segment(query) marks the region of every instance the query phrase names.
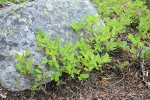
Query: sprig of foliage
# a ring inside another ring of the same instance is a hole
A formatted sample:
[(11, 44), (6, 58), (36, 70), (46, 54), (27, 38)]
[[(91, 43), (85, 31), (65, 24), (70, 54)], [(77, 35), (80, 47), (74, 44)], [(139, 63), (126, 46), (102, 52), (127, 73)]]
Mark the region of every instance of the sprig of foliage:
[(17, 53), (15, 54), (16, 58), (18, 61), (16, 64), (16, 68), (20, 73), (24, 75), (29, 79), (30, 79), (34, 78), (34, 82), (35, 81), (31, 89), (34, 90), (38, 87), (38, 85), (42, 78), (41, 77), (42, 70), (38, 67), (34, 68), (32, 68), (32, 67), (34, 63), (33, 59), (28, 59), (29, 55), (30, 55), (30, 51), (27, 50), (22, 56)]
[(62, 73), (66, 73), (71, 77), (73, 78), (77, 76), (79, 80), (90, 77), (89, 76), (89, 71), (90, 73), (93, 69), (102, 70), (101, 68), (102, 64), (110, 62), (111, 60), (108, 54), (104, 54), (101, 56), (97, 53), (96, 53), (94, 49), (92, 49), (91, 45), (87, 44), (85, 39), (83, 38), (82, 37), (80, 41), (77, 41), (75, 45), (71, 45), (73, 44), (71, 42), (63, 46), (60, 45), (59, 40), (57, 37), (55, 40), (50, 40), (48, 35), (43, 33), (42, 34), (42, 30), (39, 30), (38, 34), (36, 36), (38, 43), (39, 48), (45, 51), (46, 59), (45, 57), (42, 61), (42, 64), (47, 64), (50, 69), (50, 70), (54, 72), (54, 73), (50, 75), (52, 81), (53, 80), (54, 80), (59, 83), (60, 81), (60, 79), (59, 79), (62, 75)]
[[(95, 16), (89, 15), (85, 16), (84, 22), (81, 30), (85, 30), (85, 34), (93, 34), (93, 36), (87, 39), (89, 44), (92, 44), (93, 49), (95, 49), (95, 52), (110, 52), (114, 50), (119, 47), (128, 52), (131, 54), (132, 60), (136, 60), (140, 58), (145, 58), (147, 61), (150, 55), (149, 51), (150, 47), (150, 43), (148, 42), (150, 39), (150, 26), (149, 28), (150, 23), (149, 21), (150, 19), (149, 14), (150, 16), (150, 12), (145, 5), (145, 4), (146, 3), (141, 0), (135, 0), (134, 2), (131, 0), (117, 1), (119, 0), (92, 0), (97, 6), (100, 15), (99, 16)], [(104, 27), (101, 26), (97, 24), (95, 24), (99, 21), (94, 19), (99, 19), (101, 18), (103, 19), (105, 23)], [(129, 33), (128, 31), (130, 27), (132, 27), (133, 25), (136, 30), (139, 30), (135, 33), (137, 34)], [(127, 33), (127, 34), (123, 40), (119, 40), (121, 39), (117, 37), (120, 35), (125, 33)], [(77, 32), (75, 27), (71, 27), (76, 31)], [(80, 34), (80, 30), (78, 34)], [(78, 26), (78, 24), (75, 25)], [(95, 34), (92, 33), (95, 32)], [(85, 27), (88, 26), (90, 27)]]
[(18, 61), (19, 61), (16, 65), (17, 70), (22, 74), (27, 75), (27, 76), (32, 73), (33, 73), (33, 70), (31, 70), (31, 67), (34, 62), (33, 59), (26, 60), (28, 59), (26, 58), (30, 55), (30, 51), (26, 51), (21, 57), (18, 53), (15, 54)]

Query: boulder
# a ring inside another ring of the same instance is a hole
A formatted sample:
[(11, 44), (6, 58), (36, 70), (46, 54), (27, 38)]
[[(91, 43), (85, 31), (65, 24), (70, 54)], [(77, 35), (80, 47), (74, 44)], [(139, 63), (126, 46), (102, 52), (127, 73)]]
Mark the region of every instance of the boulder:
[(96, 9), (90, 1), (91, 0), (35, 0), (32, 2), (27, 2), (19, 4), (15, 4), (11, 6), (4, 9), (0, 10), (0, 84), (5, 88), (12, 91), (20, 91), (31, 88), (31, 82), (17, 71), (15, 67), (15, 65), (17, 61), (15, 57), (15, 53), (23, 54), (25, 50), (27, 50), (31, 51), (31, 53), (30, 57), (34, 59), (35, 62), (34, 65), (40, 65), (44, 72), (48, 72), (51, 73), (50, 71), (45, 68), (45, 66), (41, 66), (40, 63), (43, 56), (37, 49), (37, 41), (35, 37), (39, 28), (43, 29), (45, 34), (49, 34), (50, 38), (55, 39), (56, 37), (60, 37), (62, 44), (67, 43), (71, 41), (73, 42), (79, 39), (80, 37), (75, 34), (74, 34), (73, 30), (70, 25), (72, 21), (79, 21), (83, 19), (85, 15), (89, 14), (96, 15), (97, 13)]

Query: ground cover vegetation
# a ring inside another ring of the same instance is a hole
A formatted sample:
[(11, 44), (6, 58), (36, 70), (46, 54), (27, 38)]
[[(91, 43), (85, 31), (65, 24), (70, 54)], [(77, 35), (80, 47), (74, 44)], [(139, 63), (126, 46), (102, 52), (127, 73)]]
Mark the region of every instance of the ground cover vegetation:
[[(86, 15), (82, 21), (78, 22), (72, 22), (71, 26), (74, 30), (77, 35), (84, 36), (74, 44), (70, 42), (64, 45), (60, 45), (60, 41), (59, 37), (54, 40), (49, 39), (49, 36), (44, 33), (40, 28), (36, 36), (38, 43), (38, 49), (42, 51), (45, 56), (41, 62), (41, 63), (49, 68), (49, 69), (54, 72), (50, 75), (45, 74), (45, 78), (51, 77), (50, 79), (55, 81), (59, 84), (61, 84), (60, 77), (62, 77), (63, 73), (67, 74), (70, 78), (76, 78), (80, 80), (88, 78), (91, 71), (96, 69), (100, 72), (105, 71), (101, 68), (104, 64), (111, 63), (113, 59), (112, 53), (116, 52), (123, 51), (127, 53), (130, 59), (119, 62), (121, 63), (112, 64), (113, 69), (117, 71), (121, 68), (131, 66), (134, 62), (138, 62), (141, 68), (141, 71), (143, 75), (143, 80), (148, 86), (150, 82), (145, 82), (144, 77), (146, 74), (145, 68), (145, 64), (150, 62), (150, 12), (147, 8), (144, 1), (140, 0), (133, 1), (131, 0), (125, 0), (121, 1), (115, 0), (92, 0), (96, 5), (99, 14), (95, 16), (91, 15)], [(17, 70), (22, 74), (26, 76), (33, 76), (35, 79), (35, 83), (32, 88), (32, 90), (35, 90), (39, 82), (43, 80), (40, 75), (42, 70), (38, 68), (33, 68), (32, 64), (35, 62), (31, 59), (27, 59), (31, 52), (26, 51), (24, 55), (20, 55), (16, 53), (16, 58), (18, 59), (18, 63), (16, 65)], [(104, 21), (103, 25), (99, 24), (100, 19)], [(133, 28), (135, 30), (132, 32)]]

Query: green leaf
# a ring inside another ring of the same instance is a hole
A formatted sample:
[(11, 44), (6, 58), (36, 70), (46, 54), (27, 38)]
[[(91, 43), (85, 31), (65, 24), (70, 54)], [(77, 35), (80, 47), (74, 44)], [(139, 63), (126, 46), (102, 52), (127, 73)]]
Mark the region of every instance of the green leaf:
[(89, 77), (89, 74), (80, 74), (80, 76), (78, 76), (79, 80), (81, 80)]
[(32, 91), (33, 89), (33, 91), (37, 89), (38, 85), (37, 83), (34, 83), (31, 88)]
[(20, 61), (21, 58), (19, 54), (17, 53), (15, 53), (15, 55), (18, 61)]
[(103, 63), (107, 63), (111, 61), (111, 60), (108, 53), (105, 54), (105, 55), (101, 57), (101, 62)]
[(129, 61), (124, 61), (121, 65), (122, 67), (126, 67), (130, 64)]
[(30, 55), (30, 51), (28, 49), (25, 53), (25, 55), (26, 57)]
[(41, 42), (42, 42), (43, 39), (40, 34), (37, 34), (36, 37), (37, 40)]
[(44, 34), (44, 39), (43, 43), (47, 43), (47, 45), (50, 41), (50, 37), (46, 34)]
[(115, 41), (114, 43), (114, 39), (112, 38), (108, 41), (107, 41), (105, 45), (106, 45), (106, 47), (107, 51), (111, 51), (115, 50), (117, 45)]
[(42, 28), (38, 29), (38, 34), (42, 35), (44, 33), (42, 29), (40, 29)]
[(128, 37), (130, 39), (133, 44), (138, 44), (136, 43), (140, 41), (136, 41), (138, 40), (131, 34), (129, 34)]
[(25, 57), (23, 56), (21, 56), (20, 62), (23, 63), (25, 63)]
[(97, 62), (100, 61), (101, 57), (100, 59), (100, 55), (97, 54), (95, 57), (95, 59)]
[(129, 48), (126, 41), (117, 41), (117, 45), (125, 50), (128, 50)]
[(37, 68), (35, 69), (36, 73), (41, 74), (41, 69)]
[(58, 37), (56, 37), (55, 41), (55, 45), (58, 46), (59, 46), (59, 44), (60, 38)]
[(149, 56), (148, 55), (150, 56), (150, 48), (145, 51), (145, 56)]
[(30, 70), (29, 74), (33, 75), (37, 74), (36, 73), (35, 69), (31, 70)]
[(26, 62), (26, 67), (27, 71), (30, 71), (33, 63), (35, 62), (33, 61), (35, 60), (31, 59), (30, 60)]
[(47, 64), (48, 62), (47, 58), (43, 58), (42, 60), (42, 64)]
[(59, 81), (59, 77), (63, 74), (60, 72), (56, 72), (55, 75), (55, 81)]
[(76, 22), (72, 22), (71, 26), (74, 30), (76, 34), (77, 33), (82, 29), (83, 25), (83, 21), (79, 22), (80, 23)]
[[(150, 57), (150, 48), (146, 48), (146, 47), (142, 50), (141, 57), (144, 58), (148, 58), (149, 55)], [(149, 57), (149, 59), (150, 59), (150, 58)]]
[(38, 74), (36, 78), (36, 82), (40, 81), (42, 79), (40, 74)]
[(23, 73), (23, 69), (22, 68), (23, 66), (19, 63), (16, 64), (16, 69), (21, 73)]
[(45, 78), (48, 78), (49, 76), (49, 74), (47, 72), (45, 75)]
[(69, 51), (70, 48), (71, 50), (72, 42), (69, 43), (64, 46), (64, 47), (66, 51)]

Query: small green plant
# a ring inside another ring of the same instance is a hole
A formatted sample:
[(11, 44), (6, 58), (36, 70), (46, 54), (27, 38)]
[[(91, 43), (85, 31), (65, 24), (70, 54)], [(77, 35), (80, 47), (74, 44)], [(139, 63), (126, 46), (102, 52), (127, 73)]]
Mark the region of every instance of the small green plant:
[(26, 51), (21, 57), (18, 53), (15, 54), (18, 61), (19, 61), (16, 65), (17, 70), (22, 74), (29, 76), (32, 72), (33, 74), (33, 70), (31, 70), (31, 68), (34, 62), (33, 59), (26, 60), (28, 59), (26, 58), (30, 55), (30, 51)]
[(36, 37), (38, 41), (38, 45), (40, 50), (44, 50), (45, 51), (46, 59), (45, 57), (42, 61), (42, 64), (46, 64), (50, 69), (50, 70), (54, 72), (54, 73), (50, 75), (52, 81), (53, 80), (54, 80), (59, 83), (60, 81), (60, 76), (62, 76), (62, 73), (66, 73), (71, 77), (73, 78), (77, 76), (79, 80), (90, 77), (89, 76), (89, 71), (90, 73), (93, 69), (102, 70), (101, 68), (102, 64), (106, 63), (111, 61), (111, 60), (108, 54), (106, 53), (101, 56), (97, 53), (96, 53), (94, 49), (92, 49), (91, 45), (87, 44), (85, 39), (83, 38), (81, 38), (79, 42), (78, 40), (75, 45), (71, 45), (73, 44), (71, 42), (63, 46), (61, 46), (59, 42), (59, 38), (57, 38), (54, 40), (50, 40), (49, 36), (48, 35), (43, 33), (42, 30), (39, 30), (38, 35), (37, 33)]
[(83, 30), (83, 24), (84, 22), (82, 20), (81, 22), (77, 23), (79, 22), (72, 22), (72, 25), (70, 25), (74, 28), (72, 29), (76, 29), (75, 32), (75, 33), (79, 33), (81, 30), (82, 28)]
[(16, 64), (16, 68), (21, 74), (25, 75), (26, 78), (31, 79), (33, 78), (35, 82), (32, 87), (31, 89), (34, 90), (36, 89), (39, 83), (39, 80), (40, 82), (42, 78), (41, 77), (42, 70), (40, 68), (36, 67), (37, 68), (32, 68), (32, 67), (34, 63), (33, 59), (28, 59), (29, 55), (30, 55), (30, 51), (26, 50), (28, 51), (25, 51), (25, 52), (22, 56), (17, 53), (15, 54), (16, 58), (18, 61)]

